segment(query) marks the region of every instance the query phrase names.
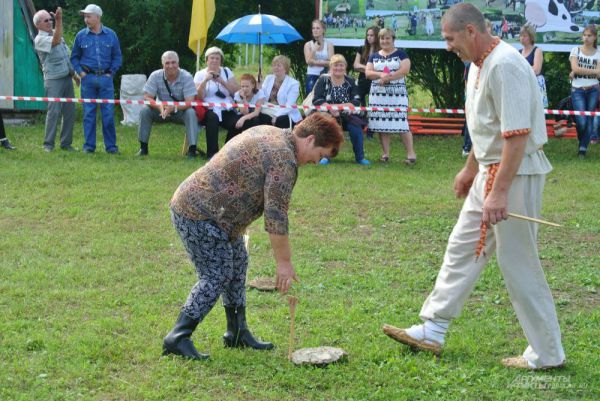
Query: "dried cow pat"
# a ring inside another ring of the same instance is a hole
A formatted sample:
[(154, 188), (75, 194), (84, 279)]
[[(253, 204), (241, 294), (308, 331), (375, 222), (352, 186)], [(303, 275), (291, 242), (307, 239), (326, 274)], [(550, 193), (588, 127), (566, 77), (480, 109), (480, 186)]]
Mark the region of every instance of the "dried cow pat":
[(250, 281), (248, 284), (251, 288), (255, 288), (262, 291), (275, 291), (276, 287), (274, 278), (270, 277), (259, 277)]
[(325, 346), (313, 348), (305, 348), (295, 351), (292, 355), (291, 361), (297, 365), (302, 365), (306, 364), (310, 365), (325, 366), (332, 363), (341, 362), (347, 360), (348, 353), (340, 348)]

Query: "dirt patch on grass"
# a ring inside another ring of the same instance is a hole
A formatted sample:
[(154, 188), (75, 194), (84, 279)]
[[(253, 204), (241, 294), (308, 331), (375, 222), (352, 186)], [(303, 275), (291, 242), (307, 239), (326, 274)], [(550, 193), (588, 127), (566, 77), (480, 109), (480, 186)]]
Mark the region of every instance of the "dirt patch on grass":
[(30, 219), (19, 217), (6, 217), (4, 218), (0, 218), (0, 230), (5, 232), (9, 232), (21, 230), (26, 229), (39, 229), (45, 225), (38, 220)]
[(583, 310), (587, 311), (591, 311), (599, 307), (600, 307), (600, 295), (597, 288), (590, 288), (567, 284), (559, 289), (552, 290), (555, 303), (558, 308), (568, 312), (571, 311), (575, 312)]
[(360, 235), (364, 237), (370, 237), (373, 235), (374, 231), (373, 227), (369, 225), (359, 225), (357, 227), (359, 234)]
[(330, 269), (345, 269), (346, 267), (346, 266), (345, 262), (339, 261), (327, 261), (325, 264), (325, 268)]

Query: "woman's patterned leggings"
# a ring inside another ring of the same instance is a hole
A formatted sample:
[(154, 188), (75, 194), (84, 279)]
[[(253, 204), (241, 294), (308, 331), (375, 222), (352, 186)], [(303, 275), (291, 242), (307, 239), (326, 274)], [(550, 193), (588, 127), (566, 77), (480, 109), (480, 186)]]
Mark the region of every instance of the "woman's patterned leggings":
[(248, 255), (241, 237), (230, 243), (228, 235), (212, 221), (199, 221), (188, 219), (171, 211), (172, 222), (176, 229), (197, 272), (199, 280), (192, 289), (182, 309), (190, 318), (202, 321), (214, 306), (219, 296), (222, 295), (223, 306), (245, 306), (245, 285), (248, 262)]

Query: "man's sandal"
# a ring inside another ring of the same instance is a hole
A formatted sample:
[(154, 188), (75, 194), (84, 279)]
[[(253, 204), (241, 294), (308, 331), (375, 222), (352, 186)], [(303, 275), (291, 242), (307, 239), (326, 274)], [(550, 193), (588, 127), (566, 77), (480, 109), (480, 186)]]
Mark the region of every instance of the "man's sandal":
[(416, 349), (431, 352), (435, 355), (439, 357), (441, 354), (442, 346), (437, 342), (433, 340), (418, 340), (408, 335), (404, 329), (400, 329), (390, 325), (384, 324), (383, 331), (386, 335), (395, 340)]
[(511, 357), (502, 359), (501, 362), (505, 367), (521, 369), (528, 370), (546, 370), (550, 369), (561, 368), (565, 366), (565, 361), (558, 365), (537, 367), (531, 365), (528, 360), (521, 356), (517, 356), (515, 357)]

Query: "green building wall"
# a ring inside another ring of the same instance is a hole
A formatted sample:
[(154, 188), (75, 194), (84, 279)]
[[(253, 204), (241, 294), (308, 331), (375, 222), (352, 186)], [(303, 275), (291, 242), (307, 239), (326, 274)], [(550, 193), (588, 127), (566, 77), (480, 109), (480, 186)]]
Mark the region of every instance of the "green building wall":
[[(13, 46), (14, 50), (14, 96), (44, 96), (44, 83), (40, 63), (35, 51), (33, 43), (24, 20), (24, 15), (18, 0), (14, 0), (13, 3), (14, 42)], [(31, 102), (15, 101), (14, 106), (15, 111), (34, 110), (45, 110), (47, 105), (43, 102)]]

